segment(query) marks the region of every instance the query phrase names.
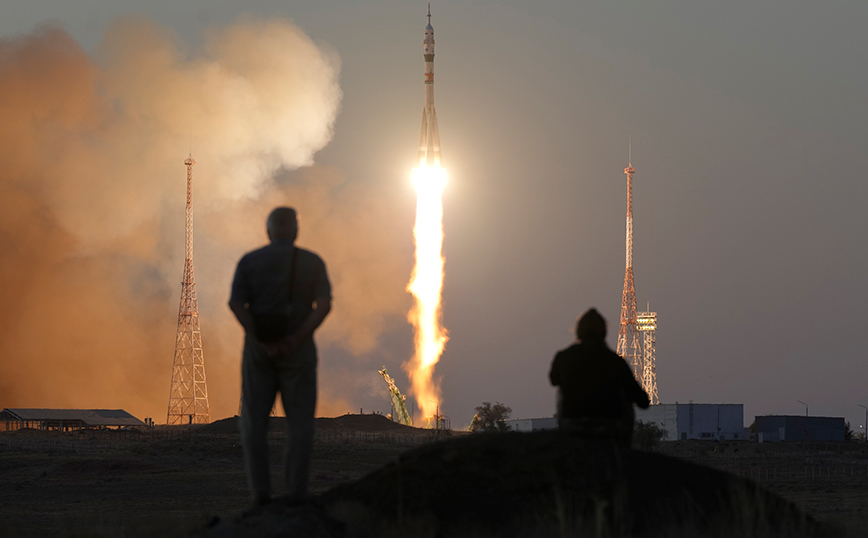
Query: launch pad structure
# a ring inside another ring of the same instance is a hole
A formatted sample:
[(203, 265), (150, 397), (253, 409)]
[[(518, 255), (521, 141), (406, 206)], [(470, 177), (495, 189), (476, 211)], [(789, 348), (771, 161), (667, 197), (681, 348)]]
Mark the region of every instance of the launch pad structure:
[(656, 373), (656, 345), (657, 313), (650, 311), (650, 305), (648, 305), (646, 312), (637, 312), (637, 329), (643, 334), (643, 375), (641, 383), (649, 397), (651, 405), (655, 405), (659, 404), (659, 399), (657, 390)]
[(389, 390), (391, 401), (395, 414), (395, 419), (398, 423), (409, 426), (413, 426), (413, 422), (406, 408), (406, 397), (400, 391), (387, 371), (386, 366), (377, 372), (384, 378)]
[(655, 312), (637, 312), (633, 267), (633, 241), (632, 178), (635, 171), (631, 161), (631, 143), (628, 164), (624, 171), (627, 176), (626, 252), (626, 263), (620, 315), (619, 335), (616, 352), (630, 365), (637, 380), (649, 396), (652, 405), (659, 403), (656, 379), (656, 336), (657, 316)]
[(187, 168), (185, 265), (183, 273), (176, 339), (167, 417), (167, 425), (194, 424), (206, 424), (210, 422), (210, 416), (199, 317), (197, 296), (192, 256), (193, 242), (192, 215), (192, 169), (195, 161), (190, 154), (184, 162)]

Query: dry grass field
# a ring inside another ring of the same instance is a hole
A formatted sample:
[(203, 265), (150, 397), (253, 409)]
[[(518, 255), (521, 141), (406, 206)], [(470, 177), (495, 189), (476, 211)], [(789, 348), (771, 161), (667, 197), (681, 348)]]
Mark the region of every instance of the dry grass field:
[[(0, 432), (0, 536), (184, 536), (204, 527), (212, 518), (230, 515), (246, 508), (248, 499), (238, 435), (232, 419), (191, 430), (162, 428), (146, 432), (48, 432), (34, 431)], [(806, 510), (810, 515), (848, 530), (848, 537), (868, 534), (868, 450), (854, 443), (819, 445), (788, 445), (664, 443), (658, 451), (752, 478)], [(362, 477), (394, 460), (407, 449), (438, 440), (432, 432), (385, 423), (384, 417), (371, 415), (320, 419), (312, 468), (312, 491), (318, 494)], [(275, 484), (280, 484), (278, 461), (284, 435), (278, 429), (270, 433)]]
[[(244, 474), (242, 452), (234, 420), (230, 419), (199, 428), (159, 428), (153, 431), (47, 432), (28, 430), (0, 433), (0, 537), (36, 536), (185, 536), (217, 516), (235, 513), (247, 507), (248, 493)], [(317, 495), (340, 483), (355, 480), (384, 465), (409, 448), (434, 439), (430, 432), (401, 426), (382, 428), (383, 416), (370, 416), (334, 422), (338, 419), (319, 419), (310, 486)], [(269, 434), (274, 484), (280, 484), (280, 458), (284, 437), (278, 426)]]
[(855, 441), (843, 443), (808, 442), (804, 443), (768, 443), (734, 442), (715, 444), (696, 442), (662, 443), (658, 452), (719, 469), (754, 480), (770, 490), (791, 501), (818, 520), (834, 524), (847, 530), (847, 536), (868, 536), (868, 443)]

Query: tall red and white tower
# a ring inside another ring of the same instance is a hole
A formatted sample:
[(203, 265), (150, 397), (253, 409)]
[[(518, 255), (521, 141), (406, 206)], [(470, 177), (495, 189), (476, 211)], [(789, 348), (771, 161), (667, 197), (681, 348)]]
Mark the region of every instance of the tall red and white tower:
[(635, 171), (631, 163), (631, 154), (628, 160), (628, 166), (624, 171), (627, 176), (627, 203), (626, 226), (626, 265), (622, 298), (617, 353), (626, 360), (633, 370), (635, 376), (644, 389), (644, 367), (642, 343), (637, 322), (637, 310), (632, 261), (633, 233), (632, 188), (632, 177)]
[(193, 240), (192, 229), (192, 168), (195, 162), (190, 154), (184, 162), (187, 168), (186, 231), (185, 265), (183, 274), (176, 340), (167, 418), (167, 424), (206, 424), (210, 422), (210, 414), (207, 391), (199, 318), (197, 296), (192, 257)]

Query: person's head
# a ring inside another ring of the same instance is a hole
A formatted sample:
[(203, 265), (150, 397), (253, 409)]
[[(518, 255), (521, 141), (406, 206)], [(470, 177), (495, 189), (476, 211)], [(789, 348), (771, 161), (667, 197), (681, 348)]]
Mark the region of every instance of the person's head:
[(276, 207), (269, 215), (266, 223), (268, 236), (271, 241), (279, 240), (288, 240), (294, 242), (297, 237), (298, 231), (298, 224), (296, 212), (293, 208), (285, 207)]
[(597, 340), (602, 340), (605, 338), (607, 331), (606, 321), (594, 307), (585, 312), (577, 321), (576, 328), (576, 335), (578, 339), (582, 341)]

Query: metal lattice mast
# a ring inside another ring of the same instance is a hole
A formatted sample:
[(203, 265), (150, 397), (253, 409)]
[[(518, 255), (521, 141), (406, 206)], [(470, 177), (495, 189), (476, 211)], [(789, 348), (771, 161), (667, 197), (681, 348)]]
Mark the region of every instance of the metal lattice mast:
[(377, 372), (383, 377), (387, 384), (397, 420), (401, 424), (409, 426), (413, 425), (412, 419), (409, 414), (406, 408), (406, 397), (400, 391), (387, 371), (385, 366)]
[(643, 373), (642, 384), (650, 399), (650, 402), (653, 406), (659, 404), (656, 376), (656, 344), (657, 312), (650, 312), (650, 304), (647, 311), (637, 313), (638, 330), (644, 335), (643, 341), (644, 355)]
[(195, 162), (190, 154), (184, 162), (187, 168), (186, 229), (186, 246), (185, 263), (182, 283), (178, 323), (167, 418), (167, 424), (205, 424), (210, 422), (210, 417), (199, 319), (198, 306), (192, 255), (193, 244), (192, 221), (192, 168)]
[(633, 230), (632, 195), (632, 176), (636, 171), (631, 165), (631, 155), (628, 161), (628, 166), (624, 171), (627, 176), (627, 203), (626, 226), (626, 265), (620, 319), (617, 353), (626, 360), (631, 367), (637, 380), (643, 384), (643, 366), (642, 347), (637, 326), (637, 311), (632, 262)]

